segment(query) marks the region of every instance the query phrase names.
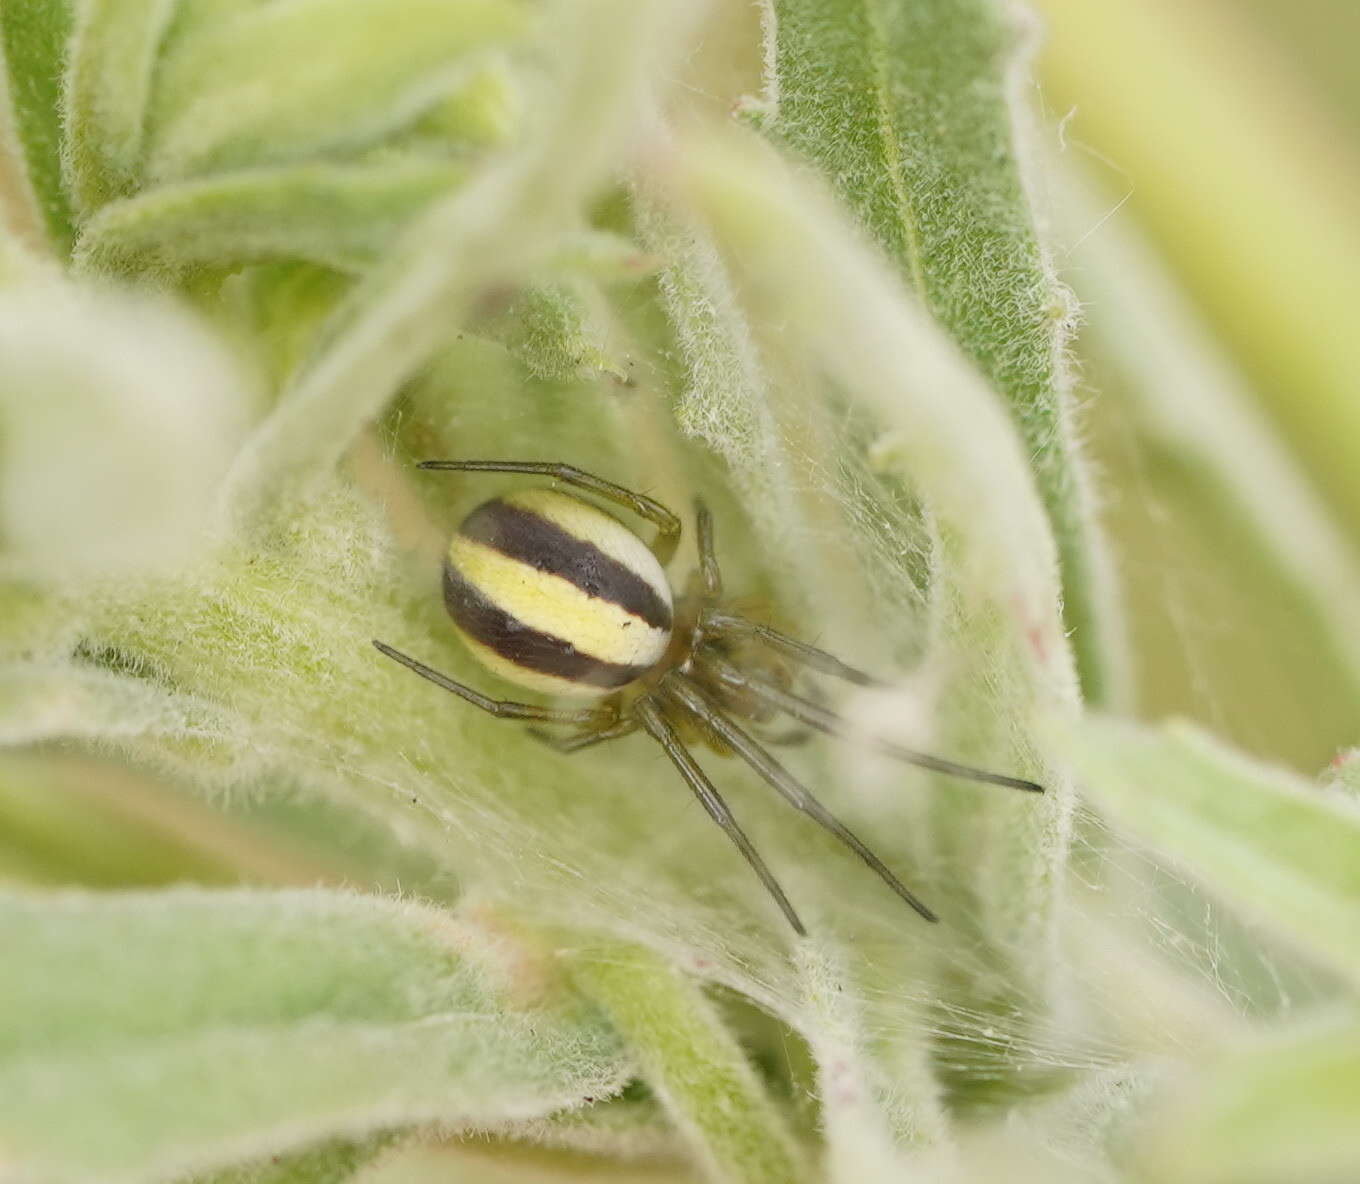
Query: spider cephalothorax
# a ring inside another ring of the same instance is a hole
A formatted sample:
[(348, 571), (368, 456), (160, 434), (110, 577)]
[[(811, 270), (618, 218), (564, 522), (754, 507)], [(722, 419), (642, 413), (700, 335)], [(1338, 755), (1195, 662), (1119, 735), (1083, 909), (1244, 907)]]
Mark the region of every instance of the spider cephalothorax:
[[(490, 698), (375, 640), (379, 651), (496, 717), (576, 727), (567, 735), (534, 732), (566, 754), (643, 729), (657, 741), (713, 819), (724, 828), (799, 935), (807, 932), (792, 905), (687, 746), (696, 741), (743, 760), (786, 800), (838, 837), (926, 920), (937, 919), (866, 846), (825, 809), (770, 752), (762, 728), (785, 715), (810, 729), (836, 735), (846, 733), (846, 721), (815, 698), (794, 691), (793, 669), (803, 668), (867, 687), (877, 682), (827, 653), (725, 608), (708, 510), (695, 501), (699, 568), (678, 601), (664, 573), (680, 539), (681, 520), (659, 503), (565, 464), (533, 461), (424, 461), (424, 469), (543, 475), (630, 509), (658, 527), (650, 548), (614, 516), (581, 497), (552, 488), (530, 489), (485, 501), (469, 514), (451, 540), (444, 562), (444, 602), (461, 636), (482, 664), (513, 683), (547, 695), (596, 699), (590, 707), (550, 707)], [(941, 773), (1036, 792), (1042, 788), (1030, 781), (971, 768), (875, 739), (874, 748)]]

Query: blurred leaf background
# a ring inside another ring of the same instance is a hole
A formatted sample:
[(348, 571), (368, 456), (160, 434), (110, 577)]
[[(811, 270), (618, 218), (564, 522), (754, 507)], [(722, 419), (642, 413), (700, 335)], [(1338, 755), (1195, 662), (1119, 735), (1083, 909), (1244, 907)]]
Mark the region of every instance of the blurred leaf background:
[[(1313, 770), (1354, 735), (1357, 705), (1354, 665), (1343, 652), (1348, 638), (1318, 635), (1292, 583), (1317, 586), (1317, 565), (1333, 565), (1313, 547), (1285, 562), (1251, 562), (1259, 553), (1196, 473), (1189, 474), (1120, 404), (1121, 373), (1102, 340), (1120, 332), (1124, 309), (1102, 308), (1109, 285), (1101, 275), (1087, 293), (1082, 248), (1130, 234), (1155, 256), (1157, 299), (1173, 301), (1198, 353), (1251, 405), (1290, 456), (1348, 548), (1360, 532), (1360, 497), (1354, 448), (1360, 434), (1355, 385), (1360, 363), (1353, 326), (1360, 252), (1360, 143), (1355, 135), (1360, 89), (1338, 50), (1356, 34), (1357, 13), (1347, 4), (1121, 3), (1094, 5), (1044, 0), (1045, 41), (1037, 63), (1044, 114), (1062, 128), (1058, 150), (1091, 187), (1079, 214), (1066, 217), (1070, 281), (1088, 303), (1083, 365), (1089, 391), (1087, 429), (1105, 474), (1106, 519), (1116, 534), (1137, 659), (1140, 708), (1148, 716), (1181, 713), (1203, 720), (1254, 751)], [(1171, 407), (1180, 400), (1174, 386), (1204, 374), (1171, 365), (1158, 377)], [(1147, 356), (1179, 346), (1143, 337), (1129, 347)], [(1269, 475), (1255, 477), (1268, 501), (1277, 493)], [(1241, 445), (1225, 427), (1221, 447), (1229, 454)]]
[[(1360, 1175), (1355, 1007), (1360, 918), (1355, 746), (1360, 726), (1360, 85), (1352, 62), (1360, 16), (1345, 0), (1031, 0), (728, 3), (700, 18), (683, 4), (283, 3), (0, 0), (12, 120), (0, 177), (6, 236), (0, 254), (0, 882), (0, 1178), (28, 1181), (855, 1180), (1343, 1181)], [(411, 481), (412, 459), (505, 451), (570, 459), (683, 504), (698, 489), (715, 504), (730, 586), (759, 595), (783, 624), (897, 672), (895, 695), (847, 702), (857, 721), (1051, 782), (1037, 809), (890, 771), (860, 752), (799, 754), (797, 767), (947, 910), (942, 933), (921, 934), (816, 835), (769, 809), (731, 768), (722, 782), (820, 932), (794, 948), (653, 751), (636, 741), (569, 765), (374, 663), (374, 633), (470, 676), (431, 593), (441, 535), (482, 491)], [(767, 144), (809, 161), (838, 207)]]

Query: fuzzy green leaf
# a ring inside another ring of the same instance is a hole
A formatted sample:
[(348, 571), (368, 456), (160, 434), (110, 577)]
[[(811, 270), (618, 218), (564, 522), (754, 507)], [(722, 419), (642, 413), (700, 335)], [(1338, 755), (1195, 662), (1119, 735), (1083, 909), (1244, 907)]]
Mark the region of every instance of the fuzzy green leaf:
[[(1037, 755), (1026, 741), (1036, 703), (1062, 701), (1074, 688), (1058, 617), (1051, 536), (1014, 430), (988, 388), (812, 184), (757, 140), (713, 135), (680, 139), (638, 186), (638, 226), (644, 247), (669, 261), (660, 276), (661, 292), (685, 366), (677, 418), (727, 461), (740, 506), (751, 523), (763, 574), (800, 627), (813, 620), (832, 646), (886, 674), (923, 658), (948, 666), (958, 679), (936, 703), (911, 692), (854, 698), (845, 708), (858, 727), (890, 733), (917, 721), (930, 740), (915, 744), (1011, 771), (1030, 767)], [(922, 891), (945, 910), (947, 924), (917, 937), (893, 980), (899, 990), (933, 996), (932, 974), (947, 977), (952, 995), (977, 965), (968, 949), (992, 942), (1006, 974), (985, 974), (957, 1042), (969, 1043), (976, 1015), (1008, 1008), (994, 999), (998, 976), (1018, 995), (1043, 992), (1043, 959), (1028, 956), (1051, 939), (1053, 874), (1064, 858), (1069, 800), (1056, 782), (1048, 799), (1027, 801), (942, 783), (928, 799), (882, 768), (875, 772), (852, 751), (839, 781), (848, 786), (881, 785), (874, 845), (930, 878)], [(939, 1133), (938, 1095), (924, 1036), (887, 1042), (894, 1069), (884, 1075), (856, 1027), (900, 1022), (875, 971), (860, 961), (860, 941), (874, 947), (870, 903), (857, 904), (865, 929), (846, 958), (844, 1019), (810, 1003), (810, 980), (798, 980), (790, 1016), (825, 1062), (825, 1081), (848, 1078), (832, 1155), (852, 1178), (857, 1164), (893, 1162), (895, 1142)], [(835, 976), (818, 976), (823, 995)]]
[(523, 116), (524, 96), (519, 85), (520, 80), (503, 60), (492, 59), (483, 65), (472, 69), (450, 95), (435, 105), (414, 124), (407, 137), (397, 136), (397, 143), (426, 144), (447, 151), (452, 147), (482, 147), (503, 146), (509, 143)]
[(701, 1179), (689, 1165), (664, 1159), (659, 1162), (615, 1163), (601, 1159), (530, 1147), (469, 1141), (402, 1148), (382, 1157), (354, 1180), (354, 1184), (700, 1184)]
[(793, 1184), (806, 1177), (790, 1135), (730, 1033), (726, 1032), (698, 987), (645, 951), (615, 946), (585, 951), (573, 958), (573, 977), (605, 1010), (638, 1058), (644, 1076), (690, 1143), (693, 1153), (710, 1179), (727, 1184)]
[(632, 126), (632, 108), (651, 92), (652, 72), (665, 58), (686, 20), (682, 9), (654, 0), (644, 3), (595, 0), (578, 12), (560, 45), (556, 92), (535, 137), (522, 152), (487, 168), (455, 196), (440, 202), (415, 221), (382, 266), (367, 277), (332, 328), (331, 340), (287, 391), (276, 412), (242, 456), (233, 475), (231, 497), (245, 521), (276, 505), (283, 492), (302, 489), (329, 474), (356, 436), (412, 375), (436, 355), (482, 293), (519, 281), (581, 216), (581, 208), (607, 175), (616, 146)]
[(745, 272), (762, 280), (742, 293), (758, 313), (776, 321), (786, 335), (795, 324), (798, 345), (839, 384), (883, 418), (879, 438), (870, 441), (876, 466), (909, 475), (952, 538), (953, 555), (975, 598), (1005, 605), (1021, 629), (1039, 629), (1031, 657), (1061, 678), (1066, 652), (1053, 612), (1057, 601), (1053, 544), (1019, 441), (987, 387), (859, 243), (830, 203), (758, 145), (713, 137), (706, 143), (689, 141), (681, 158), (683, 191), (714, 227), (721, 243)]
[(1126, 696), (1106, 558), (1095, 529), (1073, 421), (1072, 374), (1064, 356), (1074, 317), (1072, 298), (1056, 279), (1053, 262), (1038, 238), (1026, 188), (1026, 117), (1017, 96), (1026, 64), (1016, 8), (996, 0), (924, 0), (909, 4), (880, 0), (768, 0), (765, 101), (755, 109), (763, 128), (819, 169), (967, 354), (1006, 397), (1029, 451), (1059, 547), (1063, 574), (1065, 612), (1086, 694), (1096, 700)]
[(153, 270), (176, 271), (195, 264), (222, 265), (277, 259), (297, 259), (352, 272), (372, 263), (416, 213), (467, 176), (465, 165), (434, 159), (400, 158), (359, 165), (308, 164), (257, 170), (159, 186), (143, 194), (109, 204), (83, 226), (76, 256), (80, 265), (93, 271)]
[[(1360, 274), (1360, 221), (1353, 216), (1358, 196), (1354, 159), (1345, 149), (1339, 158), (1332, 137), (1349, 138), (1315, 110), (1308, 67), (1290, 60), (1272, 35), (1239, 19), (1239, 5), (1181, 4), (1173, 0), (1042, 0), (1049, 27), (1043, 87), (1052, 111), (1075, 111), (1070, 136), (1108, 163), (1140, 224), (1149, 229), (1254, 384), (1253, 395), (1268, 404), (1278, 428), (1290, 438), (1314, 482), (1354, 534), (1360, 521), (1360, 468), (1351, 449), (1336, 444), (1360, 438), (1360, 402), (1354, 398), (1354, 375), (1360, 371), (1360, 336), (1352, 332), (1356, 274)], [(1349, 4), (1326, 9), (1333, 42), (1346, 47), (1356, 38), (1341, 22), (1354, 14)], [(1273, 18), (1300, 24), (1309, 16), (1275, 5)], [(1243, 247), (1269, 238), (1268, 253)]]
[[(940, 737), (952, 751), (973, 752), (975, 762), (1023, 770), (1038, 758), (1024, 737), (1034, 724), (1037, 703), (1070, 703), (1075, 689), (1059, 616), (1053, 541), (1015, 432), (987, 388), (856, 239), (828, 202), (756, 145), (713, 140), (686, 144), (684, 182), (695, 206), (704, 212), (747, 282), (742, 294), (762, 323), (775, 325), (805, 391), (829, 381), (854, 400), (866, 421), (844, 443), (842, 458), (858, 455), (871, 473), (910, 484), (933, 515), (942, 540), (938, 567), (948, 582), (934, 591), (950, 662), (957, 663), (958, 695), (939, 710), (958, 730)], [(1036, 803), (993, 794), (982, 799), (955, 787), (939, 803), (951, 816), (939, 833), (955, 832), (959, 875), (977, 884), (976, 905), (1011, 950), (1036, 942), (1052, 914), (1048, 874), (1037, 870), (1064, 859), (1069, 801), (1059, 789)], [(844, 533), (860, 551), (859, 563), (902, 571), (903, 527), (881, 536), (858, 515)], [(998, 898), (980, 878), (999, 873), (1003, 864), (1030, 888)], [(912, 623), (890, 616), (877, 634), (877, 647)], [(808, 577), (832, 588), (833, 567)], [(996, 863), (978, 860), (983, 848), (998, 855)]]
[(8, 967), (0, 983), (0, 1136), (10, 1168), (43, 1180), (143, 1181), (258, 1158), (330, 1137), (354, 1137), (398, 1125), (439, 1121), (486, 1125), (538, 1115), (616, 1090), (626, 1075), (617, 1040), (599, 1018), (538, 970), (507, 939), (426, 908), (340, 893), (177, 890), (145, 895), (0, 897), (0, 930)]
[(72, 21), (72, 5), (66, 0), (8, 0), (0, 9), (0, 30), (9, 103), (23, 168), (35, 203), (38, 207), (54, 250), (61, 255), (69, 251), (73, 236), (73, 216), (62, 178), (61, 155), (62, 140), (60, 90), (64, 58)]
[(239, 732), (239, 721), (208, 702), (168, 690), (150, 671), (140, 670), (141, 677), (64, 661), (47, 663), (24, 661), (0, 666), (0, 744), (11, 746), (29, 745), (57, 739), (85, 738), (117, 744), (140, 740), (159, 742), (204, 759), (213, 743)]
[(657, 257), (646, 253), (633, 241), (606, 231), (586, 230), (563, 237), (551, 261), (553, 267), (568, 273), (582, 273), (604, 283), (640, 280), (656, 272), (662, 263)]
[(382, 1152), (389, 1148), (398, 1136), (388, 1133), (382, 1133), (363, 1140), (336, 1140), (289, 1155), (273, 1155), (263, 1160), (203, 1176), (196, 1176), (183, 1184), (344, 1184)]
[(70, 44), (65, 87), (68, 180), (74, 196), (87, 215), (115, 194), (133, 191), (140, 179), (146, 123), (160, 48), (175, 13), (176, 0), (84, 0)]
[[(1360, 685), (1360, 555), (1312, 484), (1314, 476), (1300, 465), (1257, 406), (1257, 398), (1141, 236), (1126, 221), (1108, 216), (1116, 201), (1092, 189), (1069, 167), (1062, 195), (1072, 268), (1086, 309), (1081, 345), (1090, 359), (1089, 378), (1103, 390), (1107, 413), (1132, 433), (1139, 449), (1140, 503), (1156, 500), (1156, 537), (1145, 545), (1158, 556), (1157, 579), (1172, 582), (1161, 521), (1166, 516), (1173, 536), (1182, 520), (1197, 528), (1211, 550), (1222, 557), (1231, 582), (1242, 584), (1256, 603), (1276, 609), (1261, 632), (1278, 641), (1282, 659), (1299, 652), (1296, 666), (1270, 661), (1271, 650), (1254, 648), (1242, 662), (1259, 691), (1239, 736), (1251, 747), (1280, 746), (1278, 735), (1260, 713), (1270, 711), (1282, 682), (1308, 686), (1310, 694), (1297, 696), (1296, 714), (1323, 741), (1354, 735)], [(1217, 698), (1243, 682), (1236, 668), (1219, 659), (1205, 676)], [(1147, 610), (1159, 616), (1179, 614), (1158, 602)], [(1217, 725), (1232, 730), (1230, 707)], [(1239, 648), (1236, 628), (1225, 644)], [(1287, 728), (1292, 713), (1279, 713)], [(1203, 596), (1198, 578), (1193, 595)]]
[(1185, 723), (1174, 724), (1157, 732), (1110, 720), (1095, 719), (1081, 724), (1071, 735), (1070, 751), (1088, 793), (1115, 820), (1247, 913), (1267, 920), (1306, 951), (1360, 982), (1360, 813), (1351, 804), (1285, 771), (1253, 762)]
[(521, 361), (533, 378), (566, 381), (581, 373), (606, 371), (622, 382), (622, 366), (609, 358), (602, 328), (593, 314), (598, 301), (584, 283), (559, 283), (526, 289), (514, 303), (487, 331), (503, 341), (512, 355)]
[(187, 835), (174, 833), (174, 823), (147, 810), (147, 800), (126, 792), (128, 777), (106, 795), (82, 792), (92, 784), (97, 787), (114, 782), (112, 777), (100, 778), (91, 766), (74, 768), (6, 752), (0, 755), (0, 881), (56, 886), (82, 886), (94, 888), (137, 887), (185, 881), (214, 884), (232, 882), (236, 877), (220, 851), (210, 851), (186, 841)]
[[(809, 1017), (805, 1029), (817, 1070), (820, 1123), (826, 1143), (825, 1170), (831, 1184), (898, 1179), (908, 1171), (904, 1153), (908, 1147), (927, 1147), (946, 1141), (948, 1130), (925, 1012), (928, 1006), (912, 987), (922, 974), (914, 952), (889, 947), (870, 960), (826, 941), (809, 944), (798, 953)], [(875, 1021), (889, 1021), (893, 1030), (871, 1031)], [(892, 999), (891, 1010), (882, 1005), (885, 994)]]
[(190, 27), (167, 44), (158, 69), (147, 139), (149, 176), (160, 181), (244, 166), (291, 161), (316, 154), (357, 150), (413, 122), (464, 81), (477, 51), (512, 38), (524, 24), (520, 7), (511, 0), (463, 0), (455, 5), (438, 0), (293, 0), (249, 7), (230, 19)]
[(1184, 1089), (1172, 1093), (1170, 1103), (1153, 1117), (1127, 1151), (1145, 1178), (1163, 1184), (1276, 1184), (1280, 1181), (1306, 1180), (1313, 1184), (1345, 1184), (1360, 1175), (1360, 1125), (1354, 1120), (1360, 1111), (1360, 1027), (1318, 1028), (1257, 1041), (1242, 1051), (1211, 1064)]

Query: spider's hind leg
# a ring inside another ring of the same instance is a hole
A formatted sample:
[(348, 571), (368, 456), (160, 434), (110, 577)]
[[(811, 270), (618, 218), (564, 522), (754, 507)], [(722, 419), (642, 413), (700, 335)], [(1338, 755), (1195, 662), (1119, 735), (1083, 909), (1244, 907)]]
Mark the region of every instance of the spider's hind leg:
[(733, 751), (792, 806), (810, 817), (857, 855), (903, 900), (927, 921), (938, 921), (938, 916), (908, 889), (873, 851), (828, 810), (778, 761), (757, 741), (723, 713), (718, 704), (695, 684), (680, 676), (673, 676), (664, 684), (663, 693), (681, 708), (701, 720), (721, 737)]
[(630, 734), (638, 729), (639, 725), (636, 719), (627, 716), (610, 725), (564, 736), (557, 735), (533, 726), (527, 730), (531, 736), (562, 754), (569, 755), (583, 750)]
[(645, 696), (635, 706), (640, 724), (660, 745), (673, 765), (712, 819), (723, 829), (761, 882), (795, 932), (800, 936), (807, 936), (807, 931), (781, 886), (734, 817), (725, 802), (684, 744), (658, 703)]

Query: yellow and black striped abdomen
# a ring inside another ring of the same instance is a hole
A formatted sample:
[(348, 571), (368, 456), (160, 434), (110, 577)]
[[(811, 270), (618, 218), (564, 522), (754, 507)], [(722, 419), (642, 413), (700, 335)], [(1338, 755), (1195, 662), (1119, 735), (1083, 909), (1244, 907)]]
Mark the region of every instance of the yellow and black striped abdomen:
[(575, 497), (549, 489), (531, 489), (484, 502), (467, 517), (451, 541), (444, 568), (445, 604), (467, 645), (488, 668), (519, 685), (550, 694), (603, 695), (636, 680), (662, 658), (670, 641), (673, 599), (663, 569), (642, 541), (610, 514)]

